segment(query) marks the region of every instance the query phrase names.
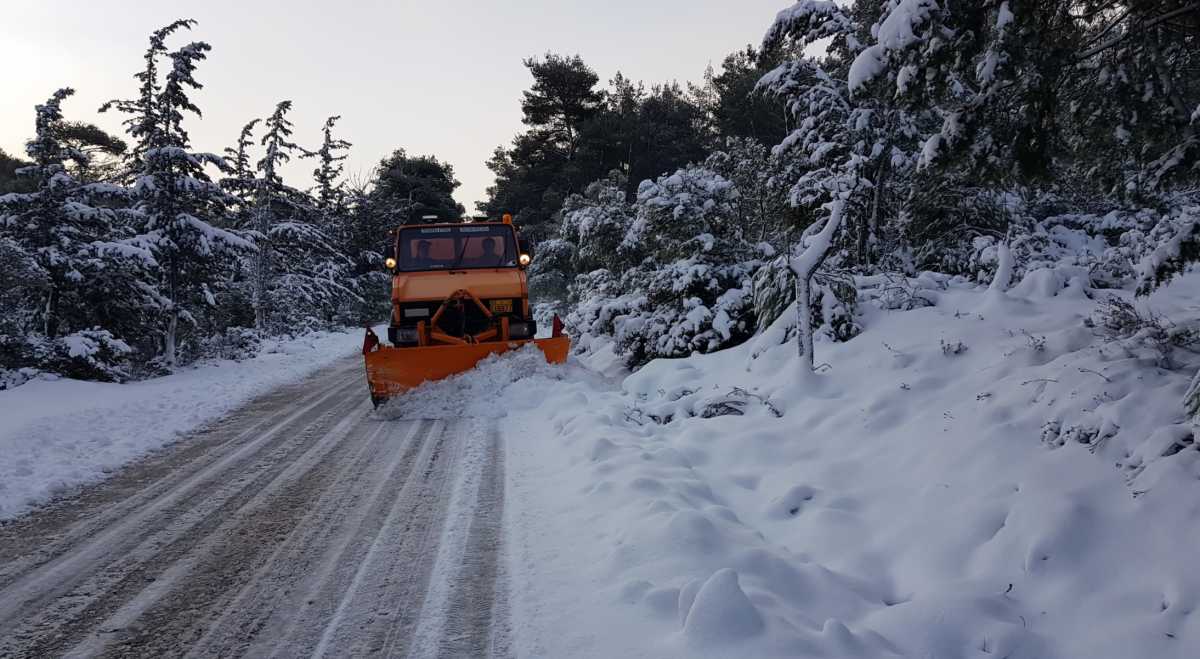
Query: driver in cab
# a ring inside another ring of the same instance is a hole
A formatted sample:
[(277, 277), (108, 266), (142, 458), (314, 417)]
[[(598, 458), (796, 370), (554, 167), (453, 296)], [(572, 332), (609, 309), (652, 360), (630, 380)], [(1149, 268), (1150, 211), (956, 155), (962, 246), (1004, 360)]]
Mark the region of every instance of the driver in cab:
[(427, 240), (422, 240), (417, 243), (417, 253), (414, 259), (414, 265), (418, 267), (428, 267), (434, 265), (434, 260), (431, 254), (432, 243)]

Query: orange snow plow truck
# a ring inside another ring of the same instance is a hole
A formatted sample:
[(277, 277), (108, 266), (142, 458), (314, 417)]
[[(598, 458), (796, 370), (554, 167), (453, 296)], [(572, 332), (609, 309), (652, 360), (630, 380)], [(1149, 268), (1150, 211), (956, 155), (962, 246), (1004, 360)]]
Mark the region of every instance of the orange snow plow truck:
[(392, 274), (392, 308), (386, 344), (369, 328), (362, 348), (371, 398), (376, 407), (391, 397), (421, 384), (472, 369), (484, 357), (534, 343), (552, 364), (566, 361), (570, 344), (556, 315), (551, 338), (535, 338), (537, 329), (529, 301), (525, 268), (531, 263), (532, 251), (520, 238), (507, 213), (501, 221), (410, 225), (397, 228), (391, 255), (384, 261)]

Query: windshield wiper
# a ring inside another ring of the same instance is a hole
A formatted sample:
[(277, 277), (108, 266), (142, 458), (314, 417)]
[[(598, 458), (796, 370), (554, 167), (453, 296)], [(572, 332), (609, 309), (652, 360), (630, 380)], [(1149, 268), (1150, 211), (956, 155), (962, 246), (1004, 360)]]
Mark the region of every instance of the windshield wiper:
[(454, 263), (451, 267), (451, 269), (458, 268), (461, 264), (462, 259), (465, 254), (466, 248), (470, 239), (469, 237), (464, 237), (462, 247), (459, 252)]

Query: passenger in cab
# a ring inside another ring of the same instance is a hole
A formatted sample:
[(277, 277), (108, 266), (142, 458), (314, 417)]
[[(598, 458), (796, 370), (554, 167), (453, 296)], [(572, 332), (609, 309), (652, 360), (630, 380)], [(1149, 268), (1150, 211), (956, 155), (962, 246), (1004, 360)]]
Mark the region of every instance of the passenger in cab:
[(503, 256), (496, 251), (496, 241), (493, 237), (488, 237), (483, 239), (481, 246), (483, 251), (480, 256), (475, 259), (475, 264), (484, 267), (493, 266), (497, 267), (501, 265)]

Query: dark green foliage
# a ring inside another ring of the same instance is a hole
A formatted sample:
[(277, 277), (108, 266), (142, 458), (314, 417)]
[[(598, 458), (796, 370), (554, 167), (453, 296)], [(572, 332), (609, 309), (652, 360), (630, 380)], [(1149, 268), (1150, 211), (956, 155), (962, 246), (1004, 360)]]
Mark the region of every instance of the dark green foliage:
[(511, 148), (498, 147), (487, 166), (496, 174), (495, 184), (488, 189), (488, 198), (478, 209), (492, 216), (511, 211), (532, 239), (553, 237), (563, 204), (572, 194), (582, 193), (591, 182), (616, 169), (626, 175), (625, 197), (633, 199), (640, 181), (653, 178), (689, 163), (703, 160), (712, 141), (706, 110), (677, 83), (653, 85), (649, 90), (619, 73), (610, 81), (608, 91), (595, 88), (600, 78), (579, 58), (548, 54), (544, 60), (525, 60), (535, 81), (522, 102), (523, 120), (529, 129), (514, 138)]
[(700, 91), (709, 102), (702, 104), (710, 115), (712, 133), (722, 138), (748, 138), (764, 145), (777, 145), (789, 132), (791, 121), (785, 105), (779, 98), (766, 94), (756, 86), (761, 78), (782, 62), (778, 50), (760, 52), (751, 46), (726, 56), (718, 73), (709, 68), (705, 75), (705, 85)]
[(465, 209), (453, 199), (453, 193), (460, 186), (451, 164), (442, 162), (434, 155), (409, 156), (404, 149), (398, 149), (381, 161), (376, 169), (373, 187), (368, 200), (374, 211), (388, 228), (406, 224), (420, 223), (425, 215), (435, 215), (440, 222), (453, 222), (461, 220), (465, 214)]
[(11, 156), (0, 148), (0, 195), (12, 192), (32, 192), (36, 187), (35, 183), (29, 178), (17, 175), (17, 171), (32, 164), (31, 162)]

